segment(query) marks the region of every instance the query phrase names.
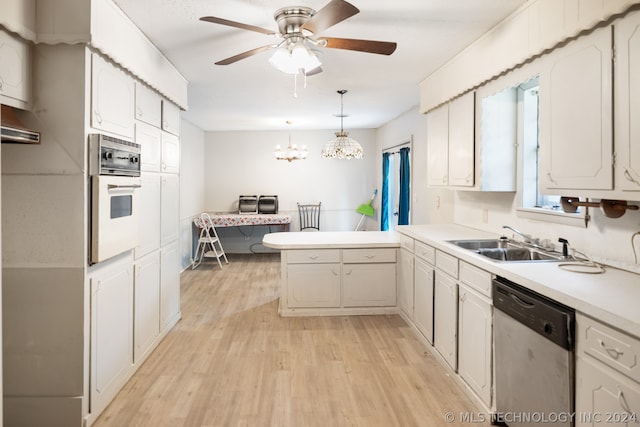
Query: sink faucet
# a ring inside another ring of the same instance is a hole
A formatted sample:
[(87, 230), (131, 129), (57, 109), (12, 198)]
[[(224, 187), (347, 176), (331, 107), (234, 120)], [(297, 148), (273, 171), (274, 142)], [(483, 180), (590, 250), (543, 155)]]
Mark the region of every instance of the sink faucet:
[(539, 239), (533, 237), (522, 232), (512, 227), (507, 225), (503, 225), (502, 228), (508, 229), (512, 231), (516, 234), (522, 237), (524, 243), (529, 244), (538, 245), (539, 243)]

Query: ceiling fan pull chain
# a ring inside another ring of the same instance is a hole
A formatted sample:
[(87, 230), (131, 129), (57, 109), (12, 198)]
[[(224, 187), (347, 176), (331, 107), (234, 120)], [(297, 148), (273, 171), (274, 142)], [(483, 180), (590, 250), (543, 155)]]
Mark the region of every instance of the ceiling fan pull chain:
[(297, 74), (294, 74), (294, 98), (297, 98)]
[(307, 86), (307, 77), (306, 70), (302, 69), (302, 73), (304, 74), (304, 86), (303, 86), (306, 90)]

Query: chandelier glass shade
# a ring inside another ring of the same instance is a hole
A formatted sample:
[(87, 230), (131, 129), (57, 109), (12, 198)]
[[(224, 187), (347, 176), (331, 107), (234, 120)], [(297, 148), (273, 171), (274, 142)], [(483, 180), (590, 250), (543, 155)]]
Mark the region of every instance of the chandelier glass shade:
[(317, 56), (305, 45), (303, 39), (288, 41), (276, 50), (269, 60), (270, 64), (278, 70), (287, 74), (297, 74), (301, 73), (305, 74), (321, 66), (321, 63)]
[(336, 138), (325, 144), (322, 150), (321, 154), (323, 158), (344, 159), (363, 159), (363, 150), (360, 144), (354, 139), (348, 136), (348, 132), (343, 130), (343, 119), (345, 116), (343, 112), (343, 95), (348, 91), (344, 90), (339, 90), (337, 91), (341, 96), (341, 111), (340, 115), (341, 121), (341, 130), (335, 133)]
[[(285, 150), (282, 150), (280, 145), (276, 145), (274, 152), (274, 157), (278, 160), (286, 160), (290, 162), (294, 160), (302, 160), (307, 158), (308, 154), (306, 146), (302, 145), (301, 149), (298, 149), (296, 144), (291, 144), (291, 135), (289, 130), (289, 136), (288, 145)], [(287, 125), (291, 125), (291, 121), (287, 121)]]

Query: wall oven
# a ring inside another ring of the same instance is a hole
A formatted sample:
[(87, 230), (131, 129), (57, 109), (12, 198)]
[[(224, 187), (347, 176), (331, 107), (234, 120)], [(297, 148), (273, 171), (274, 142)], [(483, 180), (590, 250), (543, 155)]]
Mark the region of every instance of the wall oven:
[(139, 191), (141, 187), (140, 172), (140, 145), (135, 143), (101, 134), (90, 134), (89, 139), (89, 168), (91, 179), (91, 231), (90, 264), (97, 263), (134, 248), (138, 243), (138, 234), (139, 224), (138, 215)]

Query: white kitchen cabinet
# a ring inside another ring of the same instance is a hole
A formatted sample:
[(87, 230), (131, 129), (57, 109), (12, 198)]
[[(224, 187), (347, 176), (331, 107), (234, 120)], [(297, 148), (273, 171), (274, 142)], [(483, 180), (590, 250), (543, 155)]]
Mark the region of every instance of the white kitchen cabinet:
[(179, 173), (180, 154), (179, 139), (177, 136), (167, 132), (162, 132), (161, 137), (161, 171), (165, 173)]
[(634, 426), (640, 424), (640, 385), (618, 374), (614, 371), (591, 359), (579, 356), (576, 365), (576, 427), (608, 425), (623, 426)]
[(470, 288), (461, 283), (459, 287), (458, 324), (458, 372), (460, 376), (479, 397), (486, 406), (490, 408), (491, 402), (492, 378), (492, 311), (491, 300), (475, 292)]
[(156, 251), (136, 261), (134, 265), (135, 276), (134, 277), (134, 363), (140, 363), (144, 356), (148, 354), (154, 342), (158, 337), (160, 333), (160, 252)]
[(133, 364), (133, 291), (134, 282), (133, 267), (127, 258), (104, 264), (92, 272), (89, 277), (91, 293), (91, 383), (90, 401), (92, 412), (99, 413), (110, 401), (127, 380)]
[(173, 326), (180, 317), (180, 283), (179, 246), (177, 241), (163, 247), (160, 251), (160, 330), (162, 331)]
[(470, 92), (432, 111), (427, 115), (428, 173), (427, 185), (434, 186), (472, 187), (474, 183), (475, 137), (475, 92)]
[(172, 174), (161, 174), (161, 191), (160, 218), (161, 224), (160, 231), (161, 247), (174, 241), (178, 240), (179, 234), (179, 176)]
[(416, 326), (429, 343), (433, 344), (434, 284), (434, 270), (433, 266), (423, 259), (419, 258), (416, 251), (414, 259), (414, 322)]
[(615, 89), (614, 105), (615, 137), (615, 188), (624, 191), (640, 191), (640, 131), (640, 123), (637, 119), (640, 113), (640, 13), (636, 12), (615, 23), (614, 28), (614, 40), (616, 48), (616, 61), (614, 69)]
[(287, 269), (287, 280), (288, 284), (287, 303), (288, 307), (295, 308), (335, 308), (340, 307), (341, 271), (341, 264), (337, 263), (290, 264)]
[[(136, 259), (160, 248), (161, 238), (161, 176), (157, 174), (143, 172), (141, 176), (141, 189), (135, 193), (140, 202), (135, 205), (141, 207), (138, 213), (139, 223), (139, 239), (138, 244), (134, 249), (134, 255)], [(165, 226), (171, 228), (170, 223)]]
[(414, 256), (413, 252), (403, 248), (400, 249), (398, 271), (398, 308), (411, 320), (413, 320), (414, 312)]
[(455, 279), (436, 268), (435, 274), (434, 289), (434, 346), (451, 368), (457, 370), (457, 326), (458, 290), (458, 286)]
[(448, 137), (449, 127), (448, 120), (449, 108), (446, 104), (435, 109), (427, 114), (427, 184), (430, 186), (448, 186)]
[(144, 122), (157, 128), (161, 128), (162, 110), (162, 97), (154, 91), (141, 83), (136, 81), (135, 86), (135, 118), (140, 121)]
[(135, 132), (134, 124), (135, 120), (134, 107), (135, 94), (134, 90), (134, 80), (115, 66), (97, 54), (92, 54), (92, 82), (91, 105), (91, 127), (133, 139)]
[(396, 249), (391, 248), (383, 249), (343, 249), (342, 284), (342, 307), (363, 307), (396, 306)]
[(162, 102), (162, 129), (165, 131), (175, 135), (179, 135), (180, 123), (180, 110), (178, 106), (165, 99)]
[(471, 91), (449, 103), (448, 126), (448, 182), (449, 186), (461, 187), (471, 187), (474, 185), (475, 135), (475, 92)]
[(30, 47), (28, 43), (3, 31), (0, 30), (0, 64), (3, 64), (0, 68), (0, 103), (23, 109), (28, 106), (31, 96), (31, 62)]
[(135, 127), (135, 142), (141, 145), (141, 149), (140, 166), (142, 171), (153, 172), (161, 172), (162, 137), (162, 131), (158, 128), (152, 126), (148, 124), (140, 122), (136, 122)]
[(606, 27), (571, 42), (544, 58), (539, 83), (539, 134), (540, 160), (539, 169), (541, 193), (567, 195), (567, 190), (613, 190), (612, 77), (612, 42), (611, 27)]

